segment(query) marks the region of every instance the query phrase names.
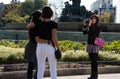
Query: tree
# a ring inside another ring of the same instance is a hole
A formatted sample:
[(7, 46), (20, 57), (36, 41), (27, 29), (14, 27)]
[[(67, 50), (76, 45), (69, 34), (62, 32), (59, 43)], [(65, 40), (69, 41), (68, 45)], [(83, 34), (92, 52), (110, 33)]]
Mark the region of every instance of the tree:
[(113, 15), (108, 12), (104, 12), (102, 16), (101, 14), (100, 21), (103, 23), (110, 23), (114, 22), (115, 18), (114, 15)]
[(34, 10), (36, 10), (40, 9), (45, 5), (47, 5), (47, 0), (35, 0), (34, 5)]
[(10, 22), (14, 23), (13, 22), (21, 23), (25, 23), (28, 19), (32, 12), (35, 10), (41, 9), (43, 6), (47, 4), (47, 0), (25, 0), (25, 2), (21, 3), (13, 3), (5, 6), (5, 15), (4, 20), (7, 22), (12, 23)]
[(24, 15), (24, 16), (20, 14), (22, 13), (20, 9), (21, 9), (21, 7), (22, 3), (11, 3), (13, 4), (9, 4), (5, 5), (5, 15), (3, 19), (4, 20), (6, 21), (4, 22), (11, 23), (16, 23), (14, 22), (21, 23), (25, 23), (26, 21), (29, 17), (28, 15)]
[(22, 15), (24, 16), (25, 15), (29, 15), (35, 10), (41, 9), (43, 6), (47, 4), (47, 0), (33, 0), (35, 1), (31, 0), (26, 0), (23, 4), (22, 2), (21, 11)]
[(4, 15), (6, 16), (3, 18), (7, 23), (25, 23), (26, 21), (29, 17), (28, 15), (27, 15), (23, 17), (22, 17), (18, 14), (14, 12), (10, 12)]
[(14, 12), (18, 14), (20, 14), (20, 10), (19, 10), (21, 6), (21, 3), (13, 3), (11, 4), (6, 4), (5, 7), (5, 14), (9, 13), (10, 12)]
[(110, 17), (110, 13), (106, 12), (104, 12), (103, 15), (101, 15), (100, 19), (101, 23), (109, 23)]
[(22, 3), (22, 5), (20, 9), (21, 10), (21, 14), (22, 16), (29, 15), (31, 14), (34, 8), (34, 3), (32, 2), (27, 1), (27, 2)]
[(20, 9), (22, 4), (20, 3), (13, 3), (11, 4), (6, 4), (5, 7), (5, 15), (3, 19), (5, 22), (10, 23), (15, 23), (13, 22), (21, 23), (25, 23), (29, 16), (28, 15), (26, 16), (21, 16), (21, 12)]
[(110, 23), (114, 23), (115, 21), (115, 17), (112, 13), (110, 16)]

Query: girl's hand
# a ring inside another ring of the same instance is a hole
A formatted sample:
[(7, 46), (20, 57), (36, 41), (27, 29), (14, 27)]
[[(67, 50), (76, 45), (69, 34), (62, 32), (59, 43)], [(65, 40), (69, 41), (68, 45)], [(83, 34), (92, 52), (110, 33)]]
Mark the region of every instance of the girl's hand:
[(88, 25), (84, 22), (83, 21), (83, 26), (84, 26)]
[(35, 25), (32, 21), (30, 24), (31, 27), (35, 27)]
[(35, 24), (32, 22), (30, 23), (25, 27), (28, 29), (35, 27)]
[(89, 21), (89, 26), (93, 25), (92, 24), (92, 20)]

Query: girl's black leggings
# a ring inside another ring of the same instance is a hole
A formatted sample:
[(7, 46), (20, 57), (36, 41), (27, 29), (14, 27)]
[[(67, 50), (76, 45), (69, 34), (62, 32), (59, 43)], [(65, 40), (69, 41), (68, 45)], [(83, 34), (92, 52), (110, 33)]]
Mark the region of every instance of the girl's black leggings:
[(89, 57), (91, 62), (91, 77), (96, 77), (97, 79), (98, 75), (98, 62), (97, 64), (98, 58), (98, 53), (89, 53)]

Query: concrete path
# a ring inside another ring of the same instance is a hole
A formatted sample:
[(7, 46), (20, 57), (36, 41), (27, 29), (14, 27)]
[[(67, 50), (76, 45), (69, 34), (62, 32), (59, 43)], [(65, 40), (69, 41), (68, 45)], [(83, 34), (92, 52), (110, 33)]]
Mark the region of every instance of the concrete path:
[[(99, 78), (97, 79), (120, 79), (120, 73), (115, 73), (117, 74), (99, 74)], [(76, 75), (72, 76), (60, 76), (56, 79), (86, 79), (90, 76), (88, 75)], [(50, 79), (50, 77), (46, 77), (43, 79)]]

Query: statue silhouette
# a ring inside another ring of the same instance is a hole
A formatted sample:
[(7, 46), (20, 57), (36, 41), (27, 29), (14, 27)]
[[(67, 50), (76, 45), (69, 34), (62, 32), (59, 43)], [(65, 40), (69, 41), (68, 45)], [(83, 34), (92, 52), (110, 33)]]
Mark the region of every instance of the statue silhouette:
[(68, 0), (66, 3), (65, 1), (65, 7), (62, 12), (60, 19), (60, 21), (67, 22), (81, 22), (85, 19), (89, 17), (90, 17), (91, 13), (92, 12), (87, 11), (85, 7), (86, 6), (81, 6), (80, 3), (81, 5), (81, 0), (69, 0), (72, 1), (72, 4), (69, 4)]

